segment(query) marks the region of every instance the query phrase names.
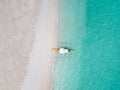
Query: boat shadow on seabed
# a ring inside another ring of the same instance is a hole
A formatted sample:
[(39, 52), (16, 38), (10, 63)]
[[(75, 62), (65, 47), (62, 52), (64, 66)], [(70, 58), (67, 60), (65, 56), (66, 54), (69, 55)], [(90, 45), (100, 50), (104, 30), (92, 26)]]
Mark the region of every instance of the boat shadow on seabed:
[(74, 51), (71, 47), (71, 43), (67, 42), (59, 42), (58, 41), (57, 46), (56, 48), (52, 48), (52, 50), (56, 59), (64, 59), (62, 58), (67, 59), (71, 59), (72, 55), (72, 54)]

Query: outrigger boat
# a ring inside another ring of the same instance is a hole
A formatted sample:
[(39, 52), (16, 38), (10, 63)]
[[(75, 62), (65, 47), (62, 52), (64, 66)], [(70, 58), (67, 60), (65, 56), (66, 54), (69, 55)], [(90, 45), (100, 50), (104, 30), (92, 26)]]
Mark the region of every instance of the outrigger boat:
[(57, 53), (64, 54), (73, 52), (74, 51), (68, 48), (60, 47), (62, 48), (52, 48), (52, 51)]

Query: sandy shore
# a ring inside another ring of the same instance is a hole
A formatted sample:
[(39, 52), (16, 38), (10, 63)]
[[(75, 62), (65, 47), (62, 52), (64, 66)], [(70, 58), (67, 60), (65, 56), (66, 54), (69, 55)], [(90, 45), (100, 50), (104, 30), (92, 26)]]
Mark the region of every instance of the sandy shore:
[(36, 21), (38, 16), (38, 12), (40, 7), (40, 0), (0, 0), (0, 39), (0, 90), (21, 90), (21, 87), (25, 78), (27, 72), (26, 71), (27, 65), (28, 67), (31, 51), (33, 50), (33, 46), (35, 39), (35, 35)]
[(55, 47), (56, 46), (57, 28), (57, 0), (42, 0), (41, 3), (39, 14), (37, 20), (36, 26), (35, 28), (36, 30), (35, 39), (32, 51), (30, 55), (30, 62), (28, 66), (28, 72), (24, 82), (22, 86), (21, 90), (51, 90), (52, 82), (52, 69), (54, 58), (51, 52), (51, 48)]
[(54, 57), (53, 57), (50, 49), (56, 45), (57, 29), (57, 0), (0, 0), (0, 51), (0, 90), (51, 90), (52, 78), (52, 68)]

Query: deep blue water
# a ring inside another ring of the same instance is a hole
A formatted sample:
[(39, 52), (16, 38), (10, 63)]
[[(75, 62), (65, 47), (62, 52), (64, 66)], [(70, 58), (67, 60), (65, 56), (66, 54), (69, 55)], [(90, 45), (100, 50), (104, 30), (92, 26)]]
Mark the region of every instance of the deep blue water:
[(75, 50), (76, 51), (67, 57), (58, 58), (57, 57), (55, 62), (54, 77), (53, 90), (120, 90), (120, 0), (60, 0), (59, 13), (59, 30), (58, 41), (61, 42), (67, 42), (67, 45), (71, 47), (71, 48)]

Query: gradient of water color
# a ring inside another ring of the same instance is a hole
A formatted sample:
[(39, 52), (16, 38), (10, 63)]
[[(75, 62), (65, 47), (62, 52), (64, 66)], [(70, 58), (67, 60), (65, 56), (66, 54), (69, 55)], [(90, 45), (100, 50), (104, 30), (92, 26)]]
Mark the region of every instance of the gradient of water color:
[(71, 43), (70, 44), (71, 48), (72, 48), (76, 51), (68, 57), (66, 58), (56, 58), (55, 65), (54, 73), (54, 77), (53, 90), (120, 90), (120, 37), (120, 1), (118, 0), (60, 0), (59, 17), (59, 32), (58, 41)]

